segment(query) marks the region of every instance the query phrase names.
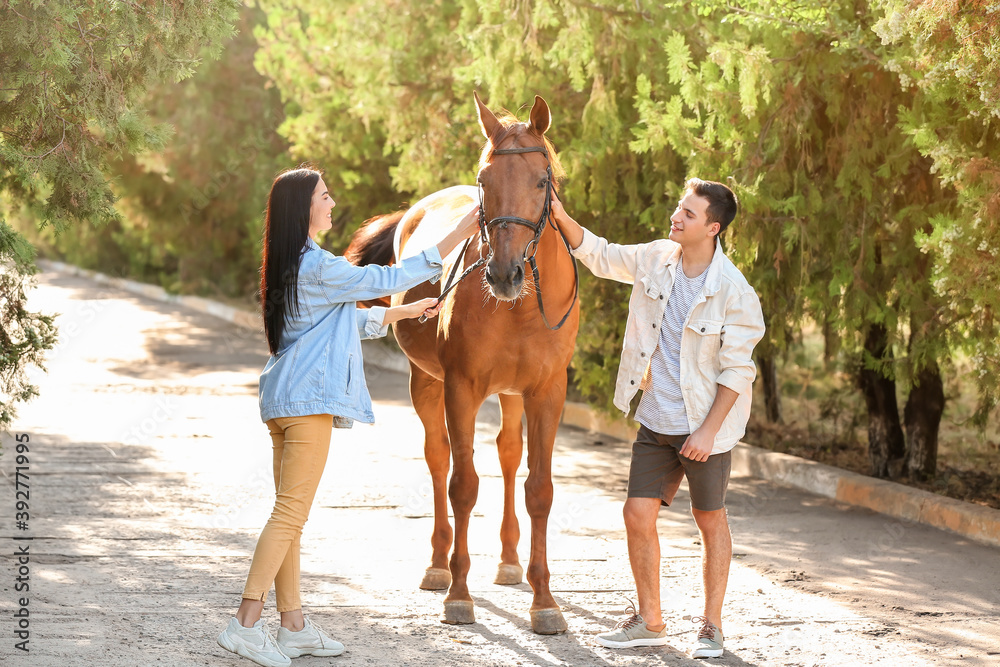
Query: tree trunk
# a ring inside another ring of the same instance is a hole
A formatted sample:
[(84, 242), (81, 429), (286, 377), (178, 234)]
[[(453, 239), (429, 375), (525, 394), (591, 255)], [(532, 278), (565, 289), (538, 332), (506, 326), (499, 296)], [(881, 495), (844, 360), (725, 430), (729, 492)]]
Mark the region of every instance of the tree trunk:
[(939, 428), (945, 404), (944, 389), (939, 367), (933, 360), (919, 373), (909, 394), (904, 410), (904, 418), (906, 431), (907, 457), (906, 463), (907, 473), (916, 479), (926, 480), (935, 477)]
[[(871, 465), (870, 474), (875, 477), (896, 479), (901, 476), (905, 453), (905, 442), (899, 415), (894, 379), (884, 376), (879, 370), (867, 369), (863, 363), (858, 372), (858, 384), (865, 398), (868, 416), (869, 457)], [(892, 353), (888, 346), (888, 337), (885, 328), (880, 325), (873, 325), (869, 330), (865, 340), (865, 351), (876, 360), (892, 360)]]
[(759, 355), (758, 359), (763, 386), (767, 422), (777, 424), (783, 423), (782, 414), (781, 397), (776, 368), (776, 363), (774, 355)]

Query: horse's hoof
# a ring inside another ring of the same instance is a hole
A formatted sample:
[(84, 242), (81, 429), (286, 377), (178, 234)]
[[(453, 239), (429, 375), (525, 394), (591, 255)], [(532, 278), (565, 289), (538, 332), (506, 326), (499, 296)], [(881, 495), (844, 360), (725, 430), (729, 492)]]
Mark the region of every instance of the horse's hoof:
[(453, 624), (470, 624), (475, 623), (474, 603), (472, 601), (457, 600), (453, 601), (444, 601), (444, 615), (442, 619), (442, 623)]
[(420, 589), (427, 590), (445, 590), (449, 588), (451, 584), (452, 578), (450, 571), (447, 569), (428, 567), (420, 585)]
[(511, 564), (501, 563), (498, 568), (497, 574), (493, 583), (500, 585), (514, 585), (522, 583), (523, 577), (523, 568), (517, 564)]
[(563, 633), (567, 631), (567, 624), (559, 608), (550, 608), (548, 609), (531, 610), (530, 614), (531, 618), (532, 629), (535, 633), (546, 635)]

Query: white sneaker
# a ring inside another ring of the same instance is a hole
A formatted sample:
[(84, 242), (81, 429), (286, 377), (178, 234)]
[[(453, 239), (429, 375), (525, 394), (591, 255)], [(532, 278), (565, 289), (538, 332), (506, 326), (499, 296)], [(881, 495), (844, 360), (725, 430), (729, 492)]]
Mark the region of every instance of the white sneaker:
[(339, 656), (344, 650), (344, 645), (330, 638), (318, 627), (305, 617), (303, 629), (297, 632), (291, 631), (283, 627), (279, 628), (277, 635), (277, 643), (282, 652), (291, 658), (295, 658), (306, 655), (322, 657)]
[(275, 642), (263, 620), (258, 620), (252, 628), (243, 627), (235, 617), (230, 620), (228, 627), (218, 636), (218, 643), (224, 648), (239, 655), (247, 658), (265, 667), (288, 667), (291, 663), (289, 657), (284, 654)]

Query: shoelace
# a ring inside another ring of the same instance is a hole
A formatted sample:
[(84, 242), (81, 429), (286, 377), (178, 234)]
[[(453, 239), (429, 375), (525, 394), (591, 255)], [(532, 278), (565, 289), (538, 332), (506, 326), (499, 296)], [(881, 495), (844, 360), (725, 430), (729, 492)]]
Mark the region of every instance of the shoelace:
[(309, 619), (309, 624), (316, 632), (319, 638), (321, 648), (326, 648), (325, 640), (326, 636), (323, 630), (313, 622)]
[(701, 623), (702, 625), (698, 635), (698, 639), (708, 639), (714, 641), (717, 628), (705, 617), (700, 616), (692, 618), (692, 623)]
[(638, 625), (641, 619), (633, 604), (630, 599), (630, 605), (625, 609), (625, 613), (630, 615), (630, 617), (620, 622), (616, 625), (616, 629), (629, 629)]
[(266, 649), (270, 647), (282, 654), (280, 647), (277, 644), (274, 638), (270, 632), (268, 625), (265, 622), (262, 627), (264, 637), (264, 641), (263, 648)]

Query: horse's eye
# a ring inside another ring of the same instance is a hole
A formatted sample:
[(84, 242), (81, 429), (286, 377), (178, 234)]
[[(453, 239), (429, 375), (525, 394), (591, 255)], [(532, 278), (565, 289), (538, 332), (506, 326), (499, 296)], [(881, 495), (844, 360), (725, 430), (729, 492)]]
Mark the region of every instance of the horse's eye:
[(547, 179), (542, 179), (539, 183), (537, 187), (540, 189), (544, 189), (546, 187), (547, 183)]

